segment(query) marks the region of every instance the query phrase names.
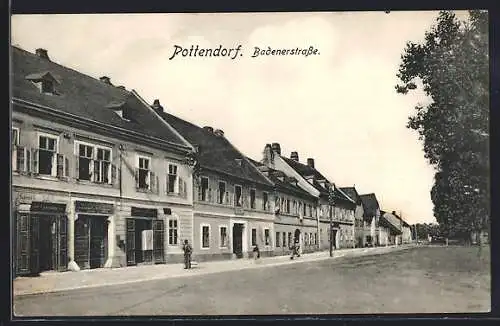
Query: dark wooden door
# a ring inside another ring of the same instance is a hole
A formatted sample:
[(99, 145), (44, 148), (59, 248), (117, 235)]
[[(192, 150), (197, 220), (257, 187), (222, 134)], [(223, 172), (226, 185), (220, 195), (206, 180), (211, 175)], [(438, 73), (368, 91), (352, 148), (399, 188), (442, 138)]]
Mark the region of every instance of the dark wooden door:
[(68, 259), (67, 250), (67, 241), (68, 243), (67, 234), (67, 216), (61, 216), (58, 220), (58, 250), (57, 271), (65, 271), (67, 268)]
[(164, 249), (165, 233), (165, 228), (163, 220), (152, 220), (153, 238), (153, 261), (155, 264), (160, 263), (164, 263), (165, 261)]
[(31, 270), (30, 259), (31, 246), (30, 217), (29, 213), (17, 213), (16, 226), (16, 275), (25, 275), (29, 274)]
[(126, 252), (127, 264), (128, 266), (132, 265), (136, 265), (135, 252), (136, 247), (135, 244), (135, 220), (133, 219), (126, 219)]
[(100, 217), (90, 218), (90, 268), (97, 268), (104, 267), (105, 261), (106, 252), (105, 247), (105, 236), (107, 232), (106, 227), (105, 219)]
[(242, 258), (243, 255), (242, 250), (242, 226), (239, 224), (234, 224), (233, 227), (233, 253), (235, 253), (238, 258)]
[(29, 228), (31, 232), (30, 251), (30, 257), (29, 261), (30, 267), (30, 273), (35, 274), (40, 274), (39, 253), (40, 239), (39, 235), (40, 233), (39, 220), (39, 216), (32, 215), (30, 219), (30, 223)]
[(89, 218), (85, 216), (79, 216), (75, 221), (75, 242), (74, 246), (75, 258), (75, 262), (79, 265), (81, 269), (86, 269), (90, 268), (90, 249), (89, 251), (90, 243), (90, 232)]

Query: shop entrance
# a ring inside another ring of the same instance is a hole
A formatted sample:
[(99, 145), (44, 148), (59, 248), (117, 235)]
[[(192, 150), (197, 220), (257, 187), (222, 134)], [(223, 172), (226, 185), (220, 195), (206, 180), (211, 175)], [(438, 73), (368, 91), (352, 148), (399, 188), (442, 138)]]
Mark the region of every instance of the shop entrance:
[(57, 247), (54, 247), (55, 241), (55, 235), (56, 223), (55, 218), (49, 217), (43, 217), (39, 218), (39, 238), (44, 240), (39, 242), (39, 266), (40, 272), (46, 271), (55, 270), (56, 268), (55, 264), (56, 260), (55, 254), (57, 250)]
[(236, 256), (238, 258), (243, 258), (243, 231), (244, 225), (240, 223), (234, 223), (233, 228), (233, 252)]
[(157, 263), (164, 263), (164, 221), (155, 219), (127, 218), (126, 221), (126, 246), (127, 266)]
[(81, 269), (87, 269), (100, 268), (104, 267), (107, 258), (108, 240), (108, 227), (107, 216), (93, 215), (86, 215), (80, 214), (75, 221), (75, 261)]

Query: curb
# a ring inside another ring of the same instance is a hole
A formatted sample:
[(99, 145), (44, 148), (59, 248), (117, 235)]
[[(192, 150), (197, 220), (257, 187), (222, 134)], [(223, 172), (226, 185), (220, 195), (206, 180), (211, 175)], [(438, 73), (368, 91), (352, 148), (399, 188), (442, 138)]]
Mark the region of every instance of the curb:
[[(181, 274), (168, 274), (155, 276), (144, 279), (135, 279), (124, 281), (115, 282), (103, 284), (93, 284), (78, 286), (55, 289), (34, 291), (21, 291), (17, 293), (13, 292), (13, 297), (23, 297), (32, 295), (36, 295), (53, 293), (69, 291), (102, 287), (139, 283), (161, 280), (206, 275), (242, 270), (263, 268), (302, 263), (312, 262), (345, 257), (353, 257), (349, 254), (356, 253), (360, 253), (364, 256), (369, 254), (386, 253), (392, 251), (397, 248), (389, 248), (393, 250), (383, 250), (364, 249), (363, 251), (353, 252), (342, 252), (331, 257), (329, 255), (325, 256), (313, 257), (305, 259), (273, 262), (265, 264), (259, 263), (249, 263), (242, 266), (235, 266), (227, 269), (219, 270), (210, 270), (197, 272), (192, 274), (187, 273)], [(409, 247), (405, 247), (403, 248), (398, 248), (398, 250), (409, 249)], [(384, 247), (384, 249), (390, 249), (385, 247)]]

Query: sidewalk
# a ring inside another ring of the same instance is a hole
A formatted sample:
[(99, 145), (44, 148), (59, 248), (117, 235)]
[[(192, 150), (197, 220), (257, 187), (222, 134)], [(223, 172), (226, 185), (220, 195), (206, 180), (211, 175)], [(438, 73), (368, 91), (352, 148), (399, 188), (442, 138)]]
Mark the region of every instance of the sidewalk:
[[(153, 280), (211, 274), (219, 272), (268, 267), (329, 259), (329, 251), (321, 251), (302, 255), (294, 260), (290, 260), (289, 255), (264, 258), (257, 260), (249, 259), (229, 260), (200, 263), (189, 270), (183, 269), (183, 264), (166, 264), (142, 266), (134, 266), (110, 269), (106, 268), (101, 269), (83, 270), (76, 272), (53, 272), (45, 273), (38, 277), (17, 277), (13, 283), (13, 296), (73, 290), (77, 289), (143, 282)], [(411, 248), (411, 245), (396, 246), (334, 250), (333, 258), (369, 255)]]

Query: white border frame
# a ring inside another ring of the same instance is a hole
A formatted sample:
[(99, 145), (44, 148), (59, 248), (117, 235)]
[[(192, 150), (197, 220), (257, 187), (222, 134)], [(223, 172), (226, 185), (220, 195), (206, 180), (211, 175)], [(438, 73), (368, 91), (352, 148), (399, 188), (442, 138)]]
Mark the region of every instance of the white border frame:
[[(211, 236), (211, 225), (207, 223), (200, 223), (200, 249), (203, 250), (210, 250), (211, 246), (210, 247), (212, 237)], [(208, 227), (208, 233), (209, 237), (208, 242), (209, 247), (203, 247), (203, 227)]]
[[(249, 244), (249, 240), (251, 240), (251, 234), (248, 227), (248, 222), (244, 220), (236, 219), (231, 219), (230, 222), (230, 235), (231, 235), (230, 239), (234, 239), (233, 230), (234, 224), (242, 224), (243, 226), (242, 239), (242, 254), (244, 255), (248, 252)], [(234, 248), (231, 249), (234, 250)]]

